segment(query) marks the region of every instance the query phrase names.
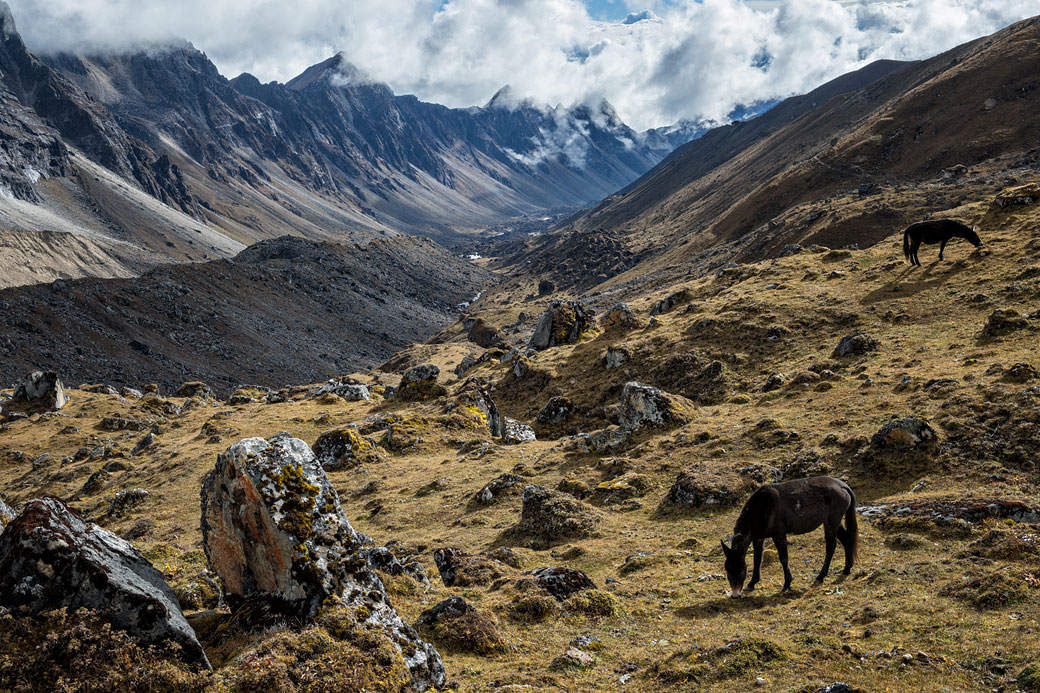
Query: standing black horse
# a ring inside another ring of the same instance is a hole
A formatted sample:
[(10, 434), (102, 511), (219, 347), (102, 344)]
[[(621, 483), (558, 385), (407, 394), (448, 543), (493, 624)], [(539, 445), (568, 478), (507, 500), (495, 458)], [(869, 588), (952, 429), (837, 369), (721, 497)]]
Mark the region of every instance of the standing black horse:
[(943, 254), (946, 244), (953, 238), (964, 238), (977, 248), (982, 245), (982, 241), (972, 227), (967, 226), (957, 221), (948, 219), (917, 222), (905, 228), (903, 239), (903, 250), (905, 259), (912, 265), (921, 266), (918, 256), (918, 251), (921, 243), (930, 244), (940, 243), (939, 260), (943, 260)]
[[(725, 566), (732, 598), (740, 595), (747, 574), (746, 555), (749, 544), (754, 546), (754, 570), (746, 590), (751, 591), (759, 581), (764, 539), (772, 538), (785, 574), (783, 593), (790, 589), (792, 578), (788, 565), (787, 534), (806, 534), (824, 525), (826, 548), (825, 562), (815, 581), (820, 584), (828, 574), (837, 541), (842, 541), (845, 558), (844, 575), (848, 575), (857, 557), (858, 533), (855, 496), (847, 484), (831, 477), (819, 476), (763, 486), (754, 492), (744, 506), (735, 525), (730, 547), (721, 542), (725, 555)], [(840, 526), (843, 518), (846, 526)]]

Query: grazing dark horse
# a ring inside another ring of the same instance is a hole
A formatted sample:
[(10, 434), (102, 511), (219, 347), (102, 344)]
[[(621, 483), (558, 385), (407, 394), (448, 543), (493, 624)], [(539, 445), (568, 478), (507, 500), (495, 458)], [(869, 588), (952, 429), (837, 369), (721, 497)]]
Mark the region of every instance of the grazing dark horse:
[(788, 565), (787, 534), (806, 534), (823, 525), (826, 543), (825, 562), (815, 581), (820, 584), (828, 574), (837, 541), (842, 541), (845, 558), (844, 575), (848, 575), (857, 557), (858, 533), (855, 496), (847, 484), (831, 477), (819, 476), (762, 486), (754, 492), (745, 504), (736, 522), (730, 547), (722, 542), (725, 558), (725, 566), (732, 598), (740, 595), (747, 574), (746, 555), (749, 545), (754, 546), (754, 569), (747, 590), (752, 590), (759, 581), (764, 541), (768, 538), (773, 540), (785, 577), (782, 593), (790, 589), (792, 578)]
[(904, 257), (912, 265), (921, 266), (918, 256), (918, 251), (921, 244), (933, 244), (940, 243), (939, 260), (943, 260), (943, 254), (946, 244), (953, 238), (964, 238), (977, 248), (982, 245), (982, 241), (972, 227), (967, 226), (957, 221), (948, 219), (917, 222), (905, 228), (903, 239), (903, 247)]

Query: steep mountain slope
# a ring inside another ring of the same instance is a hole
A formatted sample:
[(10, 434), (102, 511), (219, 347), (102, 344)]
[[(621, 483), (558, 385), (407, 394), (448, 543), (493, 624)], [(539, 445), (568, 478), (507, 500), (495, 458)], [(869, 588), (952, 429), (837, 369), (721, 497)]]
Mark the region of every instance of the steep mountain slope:
[(12, 382), (30, 369), (61, 369), (70, 382), (107, 381), (119, 384), (157, 382), (167, 389), (200, 376), (222, 391), (242, 382), (273, 386), (350, 372), (380, 362), (393, 351), (421, 339), (449, 320), (459, 304), (467, 301), (492, 282), (488, 274), (424, 238), (410, 237), (376, 240), (365, 246), (318, 244), (291, 236), (257, 243), (230, 260), (159, 267), (133, 279), (82, 279), (0, 290), (0, 382)]
[[(508, 255), (504, 265), (518, 267), (519, 253), (533, 251), (523, 264), (551, 271), (570, 247), (579, 258), (589, 235), (606, 234), (622, 246), (629, 270), (617, 282), (664, 271), (695, 273), (730, 260), (747, 260), (774, 255), (786, 244), (798, 242), (839, 246), (852, 243), (869, 244), (920, 217), (919, 207), (900, 208), (896, 193), (911, 185), (930, 200), (926, 213), (945, 212), (961, 203), (958, 176), (944, 177), (943, 169), (959, 164), (978, 171), (990, 185), (1017, 168), (1034, 166), (1040, 113), (1038, 91), (1040, 22), (1035, 17), (917, 64), (876, 64), (824, 86), (814, 95), (786, 101), (759, 118), (715, 130), (681, 148), (643, 178), (568, 225), (560, 237), (546, 237)], [(849, 217), (832, 214), (832, 198), (850, 194), (864, 201)], [(625, 264), (596, 269), (613, 277), (626, 269)], [(574, 283), (557, 273), (564, 285)]]

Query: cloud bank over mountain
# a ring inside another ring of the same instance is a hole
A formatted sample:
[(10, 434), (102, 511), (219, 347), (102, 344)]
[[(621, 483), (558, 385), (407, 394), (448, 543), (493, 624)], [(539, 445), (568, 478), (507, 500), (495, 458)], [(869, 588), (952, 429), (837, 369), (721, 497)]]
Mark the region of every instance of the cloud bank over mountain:
[(626, 4), (633, 12), (621, 21), (596, 21), (582, 0), (298, 0), (294, 2), (242, 0), (47, 0), (9, 0), (27, 44), (37, 52), (127, 50), (186, 37), (202, 50), (230, 77), (244, 71), (263, 79), (284, 81), (339, 50), (369, 78), (387, 83), (396, 91), (452, 106), (483, 104), (505, 83), (516, 93), (547, 104), (610, 101), (622, 119), (638, 129), (664, 125), (683, 119), (722, 119), (734, 108), (808, 91), (826, 80), (880, 58), (913, 59), (929, 56), (1038, 12), (1034, 0), (904, 0), (898, 1), (772, 0), (676, 0)]

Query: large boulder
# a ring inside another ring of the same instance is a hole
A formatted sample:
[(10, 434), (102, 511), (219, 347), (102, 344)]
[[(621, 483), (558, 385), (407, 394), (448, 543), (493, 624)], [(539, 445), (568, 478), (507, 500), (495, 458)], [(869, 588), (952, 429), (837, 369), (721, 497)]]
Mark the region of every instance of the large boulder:
[(628, 304), (622, 302), (617, 304), (600, 318), (600, 326), (603, 331), (607, 332), (614, 331), (623, 332), (641, 327), (641, 322)]
[(565, 541), (592, 536), (602, 517), (601, 513), (589, 505), (567, 494), (553, 491), (537, 485), (528, 485), (523, 489), (521, 519), (513, 529), (513, 533), (522, 539), (536, 546), (546, 546)]
[(646, 426), (657, 428), (663, 428), (679, 426), (689, 422), (692, 403), (681, 397), (667, 393), (653, 386), (636, 382), (630, 382), (625, 385), (622, 393), (619, 420), (623, 430), (636, 431)]
[(529, 425), (506, 416), (503, 421), (502, 441), (507, 444), (517, 444), (525, 442), (531, 442), (536, 440), (536, 436), (533, 430)]
[(444, 670), (439, 654), (400, 618), (388, 601), (383, 584), (367, 563), (362, 536), (352, 528), (341, 508), (338, 496), (307, 443), (284, 432), (268, 439), (250, 438), (239, 441), (218, 457), (216, 467), (204, 478), (202, 492), (202, 528), (205, 553), (225, 584), (230, 604), (250, 600), (266, 601), (302, 618), (313, 618), (327, 598), (338, 598), (344, 605), (357, 607), (367, 625), (382, 628), (398, 647), (413, 678), (413, 687), (423, 689), (444, 683)]
[(95, 610), (114, 626), (145, 644), (172, 642), (179, 644), (185, 659), (208, 666), (206, 655), (183, 615), (176, 596), (158, 571), (126, 541), (107, 531), (85, 521), (58, 498), (45, 497), (30, 501), (0, 536), (0, 606), (11, 609), (24, 608), (35, 614), (47, 610), (66, 608), (72, 611), (82, 608)]
[(34, 371), (20, 381), (15, 384), (12, 399), (7, 403), (9, 408), (12, 405), (22, 405), (29, 408), (35, 408), (51, 410), (58, 410), (64, 407), (68, 401), (63, 384), (54, 371)]
[(884, 424), (871, 438), (871, 444), (874, 448), (885, 449), (900, 449), (925, 448), (935, 445), (937, 438), (935, 432), (927, 421), (919, 417), (909, 416), (904, 418), (890, 421)]
[(595, 322), (593, 314), (580, 303), (575, 301), (567, 300), (565, 301), (553, 301), (541, 316), (528, 346), (540, 350), (559, 345), (574, 343), (586, 332), (593, 327)]
[(446, 389), (437, 382), (440, 372), (439, 367), (433, 364), (421, 364), (405, 371), (395, 395), (400, 399), (410, 401), (420, 401), (435, 398), (446, 394)]

